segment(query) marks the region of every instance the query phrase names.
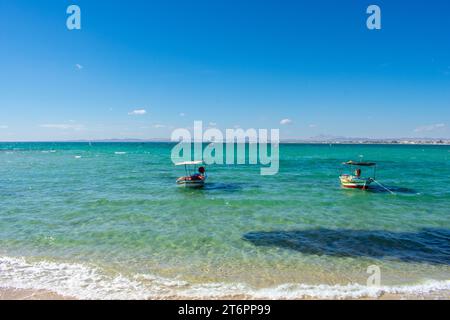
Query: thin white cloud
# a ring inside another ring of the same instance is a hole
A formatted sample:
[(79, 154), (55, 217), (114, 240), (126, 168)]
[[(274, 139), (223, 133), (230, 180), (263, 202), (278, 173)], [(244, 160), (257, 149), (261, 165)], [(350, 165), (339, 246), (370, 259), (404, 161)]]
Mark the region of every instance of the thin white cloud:
[(280, 122), (281, 125), (285, 125), (292, 124), (292, 120), (287, 118), (286, 119), (282, 119)]
[(155, 128), (165, 128), (166, 126), (162, 124), (156, 124), (152, 126)]
[(315, 124), (309, 124), (309, 126), (307, 127), (311, 128), (315, 128), (318, 126)]
[(180, 117), (184, 117), (186, 114), (182, 112), (180, 113), (179, 114)]
[(144, 109), (137, 109), (135, 110), (134, 110), (128, 113), (128, 115), (144, 115), (148, 112)]
[(52, 129), (65, 130), (76, 130), (76, 131), (85, 129), (84, 125), (78, 124), (69, 124), (66, 123), (62, 124), (43, 124), (39, 126), (42, 128)]
[(442, 129), (446, 127), (446, 125), (442, 123), (437, 123), (439, 124), (434, 124), (421, 126), (415, 129), (414, 132), (418, 133), (423, 132), (432, 132), (437, 130)]
[(217, 123), (215, 122), (209, 122), (209, 126), (213, 127), (217, 125)]
[(75, 67), (79, 70), (83, 69), (83, 66), (79, 64), (75, 64)]
[(8, 129), (9, 127), (10, 126), (4, 125), (0, 125), (0, 129)]

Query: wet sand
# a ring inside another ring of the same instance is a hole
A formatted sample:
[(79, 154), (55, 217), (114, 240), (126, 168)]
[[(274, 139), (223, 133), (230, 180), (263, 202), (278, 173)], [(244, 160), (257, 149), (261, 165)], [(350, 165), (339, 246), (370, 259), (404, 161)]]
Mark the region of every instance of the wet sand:
[[(79, 300), (72, 297), (64, 296), (54, 293), (50, 291), (42, 290), (23, 289), (5, 288), (0, 288), (0, 300)], [(407, 297), (398, 295), (390, 294), (384, 294), (378, 298), (374, 298), (366, 297), (368, 298), (350, 299), (351, 300), (402, 300), (406, 299), (415, 300), (425, 300), (442, 299), (442, 297), (437, 297), (432, 295), (416, 296), (411, 296)], [(249, 297), (241, 296), (226, 296), (221, 299), (213, 299), (216, 300), (247, 300)], [(174, 296), (172, 297), (165, 297), (165, 300), (178, 300), (181, 298)], [(300, 300), (316, 300), (318, 299), (305, 298)], [(445, 299), (450, 299), (449, 297)]]
[(52, 292), (43, 290), (22, 289), (6, 288), (0, 288), (0, 300), (75, 300), (74, 298), (62, 296)]

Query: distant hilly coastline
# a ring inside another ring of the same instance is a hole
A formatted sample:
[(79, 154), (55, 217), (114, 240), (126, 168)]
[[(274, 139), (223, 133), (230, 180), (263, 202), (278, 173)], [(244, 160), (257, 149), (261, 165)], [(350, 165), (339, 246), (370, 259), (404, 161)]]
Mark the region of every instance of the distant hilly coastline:
[[(442, 138), (413, 138), (409, 137), (401, 138), (385, 138), (381, 139), (377, 138), (357, 137), (350, 137), (327, 135), (323, 134), (312, 137), (301, 139), (281, 139), (279, 143), (318, 144), (390, 144), (435, 144), (450, 145), (450, 139)], [(136, 139), (130, 138), (124, 139), (113, 139), (91, 140), (91, 142), (174, 142), (167, 138)], [(71, 141), (74, 142), (89, 142), (86, 140), (81, 141)]]
[(401, 138), (381, 138), (353, 137), (334, 136), (328, 135), (317, 135), (319, 136), (312, 137), (305, 139), (285, 139), (280, 142), (285, 143), (321, 143), (330, 144), (328, 143), (337, 144), (435, 144), (450, 145), (450, 139), (442, 138), (413, 138), (409, 137)]
[[(318, 135), (318, 136), (301, 139), (281, 139), (280, 143), (293, 144), (398, 144), (421, 145), (450, 145), (450, 139), (446, 138), (385, 138), (381, 139), (377, 138), (353, 137), (349, 137), (325, 135)], [(43, 142), (60, 142), (77, 143), (75, 142), (84, 143), (122, 143), (165, 143), (174, 142), (166, 138), (156, 138), (144, 139), (126, 138), (124, 139), (114, 138), (112, 139), (75, 140), (57, 141), (40, 141)], [(13, 141), (4, 141), (7, 142), (15, 142)]]

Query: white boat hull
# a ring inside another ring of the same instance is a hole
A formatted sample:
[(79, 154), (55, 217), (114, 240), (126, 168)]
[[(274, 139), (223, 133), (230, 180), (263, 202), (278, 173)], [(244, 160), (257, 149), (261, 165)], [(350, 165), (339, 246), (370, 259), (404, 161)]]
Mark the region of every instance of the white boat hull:
[(343, 175), (339, 176), (342, 187), (347, 188), (360, 189), (364, 190), (368, 189), (370, 184), (373, 182), (373, 178), (364, 178), (348, 175)]
[(196, 188), (203, 187), (205, 183), (204, 180), (198, 181), (188, 181), (184, 180), (179, 182), (177, 180), (177, 185), (181, 187), (192, 188)]

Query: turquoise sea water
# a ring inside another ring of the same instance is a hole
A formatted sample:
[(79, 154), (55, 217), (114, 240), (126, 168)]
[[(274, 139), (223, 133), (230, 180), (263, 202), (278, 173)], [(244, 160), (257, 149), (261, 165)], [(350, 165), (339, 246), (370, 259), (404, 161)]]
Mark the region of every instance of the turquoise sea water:
[[(208, 165), (208, 184), (201, 190), (182, 189), (175, 185), (176, 178), (184, 173), (182, 169), (174, 166), (169, 158), (172, 144), (158, 143), (0, 143), (0, 287), (45, 289), (81, 298), (145, 298), (246, 296), (251, 298), (346, 297), (378, 296), (384, 292), (402, 295), (430, 294), (449, 298), (450, 287), (450, 146), (386, 145), (307, 145), (285, 144), (280, 146), (280, 173), (274, 176), (261, 176), (259, 165)], [(390, 193), (381, 188), (365, 191), (342, 189), (339, 184), (340, 163), (351, 159), (378, 162), (377, 179), (396, 194)], [(381, 288), (366, 287), (367, 267), (377, 265), (381, 273)]]

